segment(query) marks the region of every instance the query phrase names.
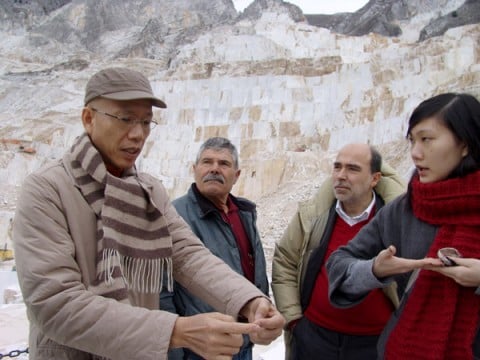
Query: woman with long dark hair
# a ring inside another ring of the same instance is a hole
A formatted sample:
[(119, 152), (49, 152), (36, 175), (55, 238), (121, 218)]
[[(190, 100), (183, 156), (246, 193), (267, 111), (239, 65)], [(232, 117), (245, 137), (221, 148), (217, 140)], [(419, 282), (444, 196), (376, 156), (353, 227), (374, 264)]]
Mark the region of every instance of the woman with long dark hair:
[(425, 100), (414, 110), (409, 120), (407, 136), (411, 146), (410, 152), (415, 168), (407, 193), (384, 207), (349, 243), (332, 254), (327, 265), (330, 281), (330, 299), (336, 306), (347, 307), (360, 302), (372, 288), (385, 286), (393, 281), (397, 282), (401, 303), (384, 330), (378, 345), (379, 358), (389, 359), (467, 359), (480, 358), (480, 337), (479, 333), (480, 315), (480, 102), (469, 94), (444, 93)]

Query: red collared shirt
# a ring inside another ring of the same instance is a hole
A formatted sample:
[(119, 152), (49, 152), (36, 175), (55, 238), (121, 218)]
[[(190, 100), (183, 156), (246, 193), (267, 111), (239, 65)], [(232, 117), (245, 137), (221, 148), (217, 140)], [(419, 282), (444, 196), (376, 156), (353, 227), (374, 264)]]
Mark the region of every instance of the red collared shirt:
[(254, 283), (254, 260), (252, 246), (249, 240), (238, 212), (238, 207), (233, 203), (229, 197), (227, 201), (228, 212), (220, 211), (222, 217), (225, 222), (230, 225), (236, 241), (240, 256), (241, 264), (244, 275), (248, 280)]

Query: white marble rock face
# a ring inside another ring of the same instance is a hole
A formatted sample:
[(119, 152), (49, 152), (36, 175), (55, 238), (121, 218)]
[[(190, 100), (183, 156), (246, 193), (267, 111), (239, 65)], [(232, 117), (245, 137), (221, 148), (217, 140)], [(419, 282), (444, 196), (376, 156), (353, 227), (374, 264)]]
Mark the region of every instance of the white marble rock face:
[[(62, 36), (45, 36), (49, 32), (30, 31), (27, 26), (0, 24), (0, 198), (0, 248), (12, 246), (9, 230), (19, 188), (25, 176), (47, 162), (59, 159), (82, 130), (80, 119), (85, 83), (92, 74), (102, 68), (112, 66), (127, 66), (143, 72), (150, 78), (155, 93), (167, 103), (168, 109), (155, 112), (160, 124), (153, 130), (138, 161), (138, 168), (160, 178), (173, 199), (183, 194), (192, 181), (191, 166), (200, 145), (209, 136), (229, 137), (238, 147), (242, 173), (233, 193), (252, 199), (258, 206), (258, 223), (269, 264), (275, 241), (280, 237), (296, 209), (297, 203), (310, 197), (331, 169), (331, 161), (337, 150), (348, 142), (368, 142), (378, 147), (385, 159), (407, 178), (411, 163), (405, 138), (407, 119), (414, 107), (422, 100), (440, 92), (463, 91), (480, 97), (480, 24), (474, 24), (452, 28), (443, 35), (418, 42), (420, 31), (432, 20), (454, 11), (463, 1), (440, 1), (442, 5), (420, 8), (407, 19), (396, 22), (403, 32), (398, 38), (373, 34), (357, 37), (342, 35), (292, 19), (292, 15), (281, 6), (274, 6), (257, 17), (215, 24), (188, 8), (190, 2), (181, 0), (177, 8), (162, 9), (164, 18), (157, 16), (155, 22), (148, 17), (161, 11), (155, 7), (134, 10), (139, 15), (132, 20), (120, 18), (129, 12), (127, 7), (110, 5), (119, 21), (94, 28), (99, 32), (95, 48), (87, 47), (75, 29), (87, 29), (85, 3), (76, 0), (42, 19), (42, 24), (62, 24)], [(2, 311), (5, 305), (0, 305), (0, 339), (5, 340), (15, 324), (25, 330), (26, 314), (17, 308), (22, 304), (9, 304), (17, 310)], [(12, 271), (14, 263), (2, 263), (0, 273)], [(183, 26), (194, 30), (187, 36), (177, 37)], [(7, 289), (8, 301), (16, 302), (19, 296)], [(170, 20), (170, 28), (161, 27), (161, 21)], [(228, 8), (217, 5), (218, 16)], [(11, 320), (9, 313), (18, 315), (18, 320)]]

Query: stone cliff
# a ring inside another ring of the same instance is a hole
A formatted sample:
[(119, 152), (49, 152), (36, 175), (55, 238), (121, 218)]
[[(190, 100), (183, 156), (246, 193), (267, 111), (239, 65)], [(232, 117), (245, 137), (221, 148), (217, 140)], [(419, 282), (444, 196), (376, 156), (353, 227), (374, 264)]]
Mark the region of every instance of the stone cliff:
[(478, 23), (480, 19), (480, 2), (473, 0), (462, 2), (451, 1), (445, 2), (420, 0), (416, 1), (380, 0), (382, 1), (371, 1), (355, 13), (347, 14), (321, 15), (305, 15), (309, 24), (327, 28), (333, 32), (354, 36), (366, 35), (373, 32), (381, 35), (397, 37), (403, 35), (402, 27), (397, 23), (401, 21), (408, 21), (415, 17), (426, 15), (429, 20), (421, 30), (418, 40), (422, 41), (432, 37), (443, 35), (449, 28)]
[[(156, 93), (166, 101), (168, 109), (155, 113), (161, 123), (153, 131), (138, 162), (139, 168), (161, 178), (173, 198), (182, 194), (192, 181), (190, 167), (199, 146), (207, 137), (216, 135), (229, 137), (240, 148), (242, 174), (234, 192), (259, 202), (262, 228), (281, 233), (297, 201), (309, 195), (330, 170), (331, 157), (344, 143), (355, 141), (371, 142), (383, 152), (386, 159), (407, 176), (410, 164), (405, 136), (405, 124), (410, 112), (422, 99), (443, 91), (466, 91), (480, 96), (479, 8), (475, 1), (447, 0), (426, 1), (414, 0), (372, 0), (355, 14), (304, 16), (298, 7), (279, 0), (257, 0), (239, 15), (229, 0), (190, 1), (186, 0), (91, 0), (53, 1), (4, 0), (0, 5), (0, 122), (0, 178), (3, 188), (0, 198), (0, 233), (6, 234), (14, 208), (17, 190), (26, 175), (46, 162), (60, 157), (72, 141), (82, 130), (79, 118), (85, 83), (92, 73), (106, 66), (128, 66), (144, 72), (151, 80)], [(270, 215), (282, 222), (274, 224), (264, 219)]]

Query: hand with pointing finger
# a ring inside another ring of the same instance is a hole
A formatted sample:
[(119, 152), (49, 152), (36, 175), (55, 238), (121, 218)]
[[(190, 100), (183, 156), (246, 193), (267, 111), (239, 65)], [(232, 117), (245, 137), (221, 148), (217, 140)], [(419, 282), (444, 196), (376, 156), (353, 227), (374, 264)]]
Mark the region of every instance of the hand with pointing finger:
[(234, 354), (238, 353), (243, 341), (242, 334), (250, 334), (255, 332), (259, 325), (236, 322), (233, 317), (219, 313), (203, 313), (188, 317), (178, 317), (175, 324), (171, 338), (170, 345), (171, 349), (180, 347), (184, 347), (188, 348), (205, 359), (221, 360), (226, 359), (231, 359)]

